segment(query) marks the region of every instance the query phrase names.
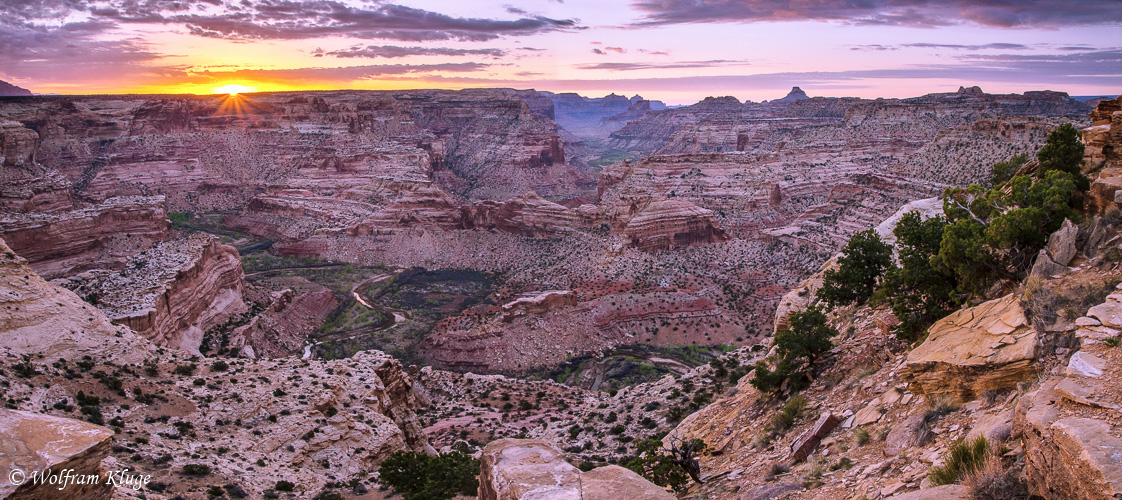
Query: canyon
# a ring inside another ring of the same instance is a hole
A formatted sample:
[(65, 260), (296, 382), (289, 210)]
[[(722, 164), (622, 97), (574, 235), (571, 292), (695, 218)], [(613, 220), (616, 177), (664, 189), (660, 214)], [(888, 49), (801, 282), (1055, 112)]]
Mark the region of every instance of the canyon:
[[(701, 439), (710, 450), (700, 458), (705, 481), (688, 491), (713, 498), (766, 498), (779, 489), (801, 498), (834, 498), (852, 491), (872, 497), (931, 490), (922, 481), (955, 439), (971, 434), (1018, 435), (1029, 490), (1044, 497), (1074, 494), (1080, 484), (1094, 484), (1099, 499), (1116, 488), (1111, 461), (1088, 444), (1111, 439), (1114, 390), (1106, 361), (1117, 357), (1102, 340), (1117, 337), (1117, 291), (1045, 334), (1037, 330), (1019, 295), (993, 296), (940, 321), (913, 347), (889, 333), (894, 319), (885, 305), (838, 308), (828, 318), (841, 334), (790, 430), (760, 441), (778, 403), (748, 384), (747, 369), (773, 351), (773, 334), (792, 312), (813, 303), (823, 272), (853, 234), (875, 226), (888, 242), (895, 222), (908, 210), (937, 215), (942, 189), (987, 182), (991, 163), (1038, 150), (1054, 127), (1070, 121), (1083, 131), (1091, 182), (1087, 221), (1074, 230), (1064, 270), (1041, 277), (1058, 290), (1114, 284), (1119, 197), (1120, 100), (1104, 100), (1094, 108), (1055, 91), (995, 96), (974, 87), (908, 99), (811, 98), (797, 86), (788, 96), (758, 104), (721, 96), (683, 107), (614, 95), (600, 99), (525, 90), (279, 92), (226, 96), (45, 96), (0, 98), (0, 296), (0, 380), (9, 401), (0, 425), (37, 419), (88, 419), (91, 448), (72, 452), (84, 470), (122, 466), (152, 472), (159, 487), (129, 493), (153, 498), (202, 495), (210, 487), (275, 493), (290, 481), (301, 497), (333, 492), (362, 498), (380, 483), (372, 471), (396, 450), (430, 453), (464, 450), (482, 455), (481, 498), (517, 498), (538, 486), (545, 469), (569, 492), (605, 498), (636, 490), (653, 499), (673, 496), (614, 463), (634, 455), (643, 436)], [(911, 441), (917, 409), (945, 398), (957, 406), (931, 422), (931, 438)], [(868, 444), (852, 445), (857, 428), (884, 435)], [(1057, 466), (1058, 455), (1079, 457), (1080, 467)]]

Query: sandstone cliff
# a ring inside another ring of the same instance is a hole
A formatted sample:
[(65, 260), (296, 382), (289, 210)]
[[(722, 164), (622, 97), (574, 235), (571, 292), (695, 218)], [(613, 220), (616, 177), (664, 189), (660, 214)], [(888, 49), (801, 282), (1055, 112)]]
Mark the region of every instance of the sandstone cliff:
[(114, 322), (128, 327), (156, 343), (198, 353), (205, 331), (224, 322), (232, 316), (247, 311), (243, 273), (237, 251), (232, 247), (220, 244), (214, 237), (207, 235), (194, 235), (185, 239), (166, 241), (133, 257), (121, 271), (92, 270), (58, 281), (64, 286), (94, 302)]
[(42, 356), (48, 360), (67, 359), (78, 359), (83, 356), (108, 357), (130, 363), (139, 362), (148, 355), (147, 343), (127, 328), (115, 325), (98, 309), (82, 300), (72, 292), (46, 282), (29, 267), (26, 260), (16, 254), (0, 239), (0, 304), (5, 312), (0, 317), (0, 346), (19, 356)]
[(168, 237), (168, 224), (163, 197), (120, 197), (109, 199), (92, 207), (64, 212), (0, 213), (0, 234), (14, 251), (29, 261), (37, 273), (48, 278), (59, 277), (90, 269), (120, 269), (129, 258)]

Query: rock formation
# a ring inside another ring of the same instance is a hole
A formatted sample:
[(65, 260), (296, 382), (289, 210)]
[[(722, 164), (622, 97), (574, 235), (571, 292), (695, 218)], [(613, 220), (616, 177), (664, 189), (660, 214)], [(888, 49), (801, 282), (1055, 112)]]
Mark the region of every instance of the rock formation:
[(28, 90), (0, 80), (0, 96), (27, 96), (34, 95)]
[[(64, 497), (79, 500), (109, 499), (113, 493), (113, 487), (101, 463), (109, 455), (114, 433), (111, 429), (76, 420), (23, 411), (0, 409), (0, 467), (5, 479), (0, 485), (0, 496), (14, 500), (32, 500)], [(84, 478), (62, 486), (45, 481), (37, 484), (32, 475), (47, 473), (65, 475), (68, 471)], [(13, 485), (9, 478), (21, 477), (21, 486)]]
[(126, 261), (141, 251), (168, 238), (168, 226), (163, 197), (145, 197), (129, 196), (108, 199), (93, 207), (63, 212), (0, 213), (0, 234), (14, 251), (28, 260), (37, 273), (48, 278), (60, 277), (90, 269), (118, 269), (124, 266)]
[(130, 363), (142, 361), (147, 355), (148, 348), (145, 341), (126, 328), (112, 324), (103, 313), (68, 290), (46, 282), (29, 267), (26, 260), (16, 254), (0, 239), (0, 306), (5, 312), (0, 318), (0, 346), (19, 356), (42, 356), (48, 360), (67, 359), (79, 359), (84, 356), (107, 357)]
[(308, 343), (308, 339), (320, 326), (337, 305), (334, 295), (330, 290), (304, 293), (295, 296), (290, 289), (275, 293), (271, 304), (262, 312), (251, 319), (248, 323), (233, 330), (229, 335), (231, 348), (241, 349), (242, 354), (249, 358), (268, 357), (281, 357), (295, 354)]
[(970, 401), (988, 390), (997, 391), (1008, 389), (1032, 376), (1038, 369), (1034, 362), (1041, 356), (1037, 333), (1032, 329), (1017, 298), (1013, 294), (970, 308), (961, 310), (935, 323), (928, 331), (927, 340), (910, 352), (903, 367), (902, 377), (911, 384), (913, 392), (929, 395), (948, 394), (962, 401)]
[(166, 241), (133, 257), (120, 272), (92, 270), (59, 281), (59, 283), (92, 301), (114, 322), (125, 326), (159, 344), (179, 348), (198, 354), (205, 331), (224, 322), (232, 316), (247, 311), (243, 273), (237, 251), (232, 247), (220, 244), (214, 237), (207, 235), (194, 235), (185, 239)]
[(1092, 126), (1083, 130), (1083, 138), (1085, 145), (1085, 168), (1097, 170), (1098, 174), (1091, 187), (1090, 194), (1091, 209), (1101, 213), (1112, 207), (1117, 207), (1121, 201), (1115, 193), (1122, 188), (1122, 97), (1101, 101), (1091, 116)]
[(525, 439), (502, 439), (491, 443), (482, 451), (479, 500), (503, 500), (563, 498), (579, 498), (593, 500), (611, 500), (625, 497), (640, 500), (668, 500), (675, 497), (631, 471), (615, 464), (583, 472), (565, 461), (561, 453), (545, 441)]

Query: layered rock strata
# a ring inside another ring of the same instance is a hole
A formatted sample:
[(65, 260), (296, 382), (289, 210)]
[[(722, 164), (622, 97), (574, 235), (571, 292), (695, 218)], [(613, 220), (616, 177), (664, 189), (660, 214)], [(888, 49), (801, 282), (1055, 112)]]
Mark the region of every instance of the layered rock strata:
[(928, 331), (927, 339), (909, 353), (902, 369), (902, 378), (910, 384), (913, 392), (929, 395), (947, 394), (961, 401), (970, 401), (988, 390), (999, 391), (1015, 387), (1018, 382), (1028, 379), (1039, 370), (1034, 362), (1041, 356), (1038, 335), (1029, 323), (1017, 297), (1009, 295), (958, 311), (936, 322)]
[(126, 326), (156, 343), (198, 353), (205, 331), (246, 310), (244, 276), (237, 250), (208, 235), (193, 235), (184, 239), (164, 242), (133, 257), (121, 271), (92, 270), (58, 281), (61, 285), (73, 290), (98, 306), (113, 322)]
[(40, 277), (31, 269), (26, 260), (15, 253), (0, 239), (0, 307), (4, 312), (0, 317), (0, 346), (17, 355), (40, 356), (50, 360), (65, 359), (79, 359), (84, 356), (113, 358), (122, 362), (134, 363), (143, 360), (148, 354), (147, 343), (127, 328), (113, 324), (100, 310), (85, 302), (69, 290), (51, 284)]
[(29, 261), (37, 273), (49, 279), (95, 268), (120, 269), (129, 258), (168, 237), (168, 224), (163, 197), (128, 196), (108, 199), (92, 207), (64, 212), (0, 213), (0, 234), (14, 251)]

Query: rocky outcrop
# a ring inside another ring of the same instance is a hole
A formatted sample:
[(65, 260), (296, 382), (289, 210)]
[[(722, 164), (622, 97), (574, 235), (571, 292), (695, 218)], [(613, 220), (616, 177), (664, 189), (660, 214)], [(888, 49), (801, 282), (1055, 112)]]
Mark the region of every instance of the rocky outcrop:
[(516, 317), (528, 314), (541, 314), (559, 308), (576, 304), (576, 296), (569, 290), (552, 290), (523, 296), (502, 305), (502, 322), (512, 322)]
[(686, 201), (678, 200), (652, 201), (641, 210), (628, 219), (622, 233), (630, 245), (647, 252), (681, 249), (698, 245), (721, 242), (729, 239), (728, 235), (721, 229), (712, 211), (698, 207)]
[(615, 465), (603, 467), (583, 472), (565, 461), (562, 453), (545, 441), (529, 439), (501, 439), (490, 443), (484, 448), (481, 459), (480, 487), (478, 496), (480, 500), (536, 500), (579, 498), (601, 500), (613, 500), (625, 497), (644, 500), (668, 500), (675, 497), (631, 471)]
[(111, 198), (93, 207), (66, 212), (52, 213), (37, 212), (0, 214), (0, 234), (14, 251), (28, 260), (35, 271), (44, 277), (53, 278), (94, 268), (117, 269), (123, 267), (129, 258), (167, 238), (168, 224), (163, 197), (131, 197)]
[(810, 98), (800, 87), (796, 86), (791, 89), (791, 90), (786, 96), (780, 99), (775, 100), (774, 102), (793, 102)]
[(1098, 499), (1111, 499), (1122, 495), (1122, 470), (1117, 457), (1122, 451), (1122, 440), (1113, 433), (1111, 424), (1099, 418), (1090, 418), (1073, 415), (1069, 409), (1059, 410), (1060, 394), (1056, 391), (1058, 380), (1052, 379), (1024, 397), (1019, 407), (1015, 423), (1025, 448), (1027, 481), (1032, 494), (1045, 498)]
[[(44, 500), (58, 498), (82, 500), (109, 499), (113, 494), (113, 485), (109, 483), (106, 471), (101, 468), (101, 463), (109, 454), (114, 434), (111, 429), (81, 421), (23, 411), (0, 409), (0, 471), (5, 479), (0, 483), (0, 496), (12, 500)], [(68, 471), (82, 479), (62, 485), (33, 481), (32, 474), (52, 474), (65, 475)], [(13, 484), (9, 478), (22, 478), (19, 486)]]
[(810, 428), (801, 435), (792, 443), (790, 458), (796, 462), (805, 460), (814, 450), (823, 439), (840, 423), (842, 419), (828, 412), (821, 415)]
[(230, 335), (230, 347), (240, 349), (241, 354), (249, 358), (268, 357), (281, 357), (295, 354), (307, 343), (308, 339), (323, 323), (326, 317), (338, 306), (332, 291), (327, 289), (316, 292), (309, 292), (294, 296), (291, 290), (285, 290), (274, 294), (272, 303), (262, 312), (251, 319), (247, 324), (237, 328)]
[(0, 81), (0, 96), (29, 96), (33, 95), (31, 91), (3, 81)]
[(1010, 388), (1035, 374), (1038, 368), (1035, 363), (1040, 354), (1037, 335), (1026, 318), (1017, 298), (1013, 294), (969, 308), (960, 310), (936, 322), (928, 331), (927, 340), (910, 352), (902, 368), (902, 378), (909, 383), (913, 392), (930, 395), (947, 394), (961, 401), (973, 400), (987, 390), (1002, 390)]
[(29, 166), (35, 163), (39, 137), (35, 131), (24, 127), (21, 123), (14, 121), (0, 121), (0, 168)]
[(0, 346), (17, 355), (40, 356), (50, 360), (65, 359), (81, 359), (84, 355), (99, 359), (108, 358), (127, 363), (134, 363), (145, 359), (148, 353), (147, 343), (128, 329), (114, 324), (99, 310), (81, 299), (71, 291), (51, 284), (40, 277), (29, 267), (26, 260), (16, 254), (0, 239), (0, 309), (6, 311), (0, 317)]
[(248, 308), (245, 302), (245, 281), (238, 252), (209, 235), (193, 235), (185, 239), (164, 242), (133, 257), (121, 271), (92, 270), (58, 281), (64, 286), (85, 297), (89, 302), (94, 303), (114, 322), (128, 327), (158, 344), (198, 353), (205, 331), (224, 322), (233, 315), (245, 312)]
[(1121, 201), (1116, 194), (1122, 187), (1122, 97), (1114, 99), (1101, 101), (1091, 116), (1092, 125), (1082, 131), (1085, 145), (1085, 166), (1089, 169), (1098, 171), (1097, 178), (1093, 181), (1089, 193), (1090, 209), (1101, 213), (1112, 207), (1117, 207)]
[(583, 205), (573, 209), (543, 199), (535, 193), (530, 192), (503, 202), (485, 201), (473, 204), (463, 209), (463, 227), (470, 229), (493, 229), (528, 237), (541, 237), (554, 236), (567, 231), (591, 227), (602, 219), (597, 208), (591, 205)]

